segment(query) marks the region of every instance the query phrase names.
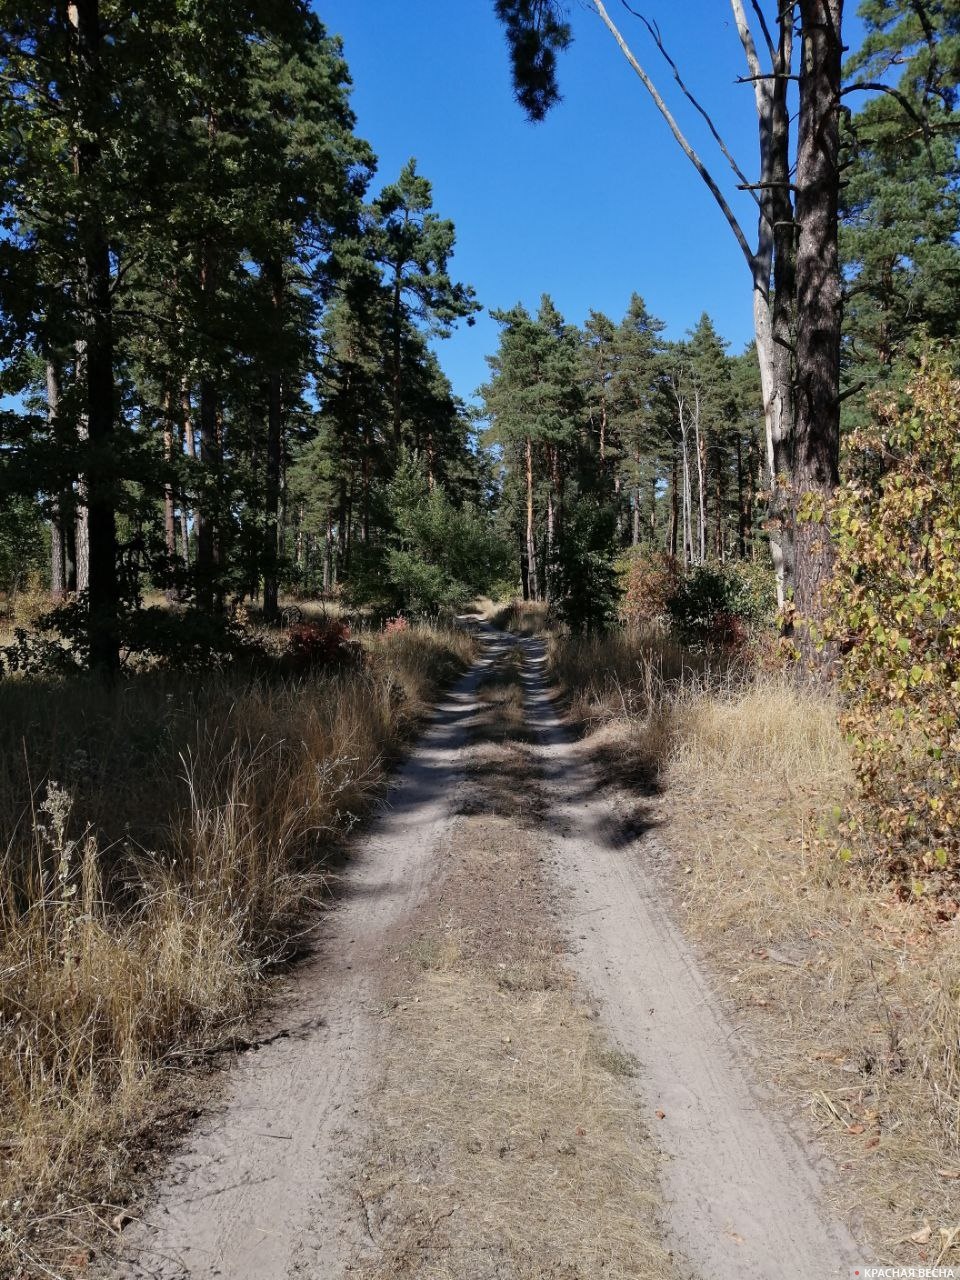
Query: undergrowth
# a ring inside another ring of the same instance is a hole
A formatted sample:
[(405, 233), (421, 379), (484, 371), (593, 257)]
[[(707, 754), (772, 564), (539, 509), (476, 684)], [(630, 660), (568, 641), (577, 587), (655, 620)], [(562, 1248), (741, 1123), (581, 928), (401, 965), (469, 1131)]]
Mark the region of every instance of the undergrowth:
[(376, 793), (388, 765), (436, 687), (470, 658), (472, 642), (465, 634), (410, 629), (370, 639), (366, 663), (279, 680), (222, 670), (199, 680), (158, 672), (132, 677), (108, 691), (95, 682), (14, 680), (0, 684), (0, 1170), (0, 1275), (64, 1275), (85, 1264), (83, 1240), (124, 1205), (149, 1151), (183, 1103), (183, 1068), (237, 1043), (271, 967), (301, 947), (323, 889), (325, 861)]

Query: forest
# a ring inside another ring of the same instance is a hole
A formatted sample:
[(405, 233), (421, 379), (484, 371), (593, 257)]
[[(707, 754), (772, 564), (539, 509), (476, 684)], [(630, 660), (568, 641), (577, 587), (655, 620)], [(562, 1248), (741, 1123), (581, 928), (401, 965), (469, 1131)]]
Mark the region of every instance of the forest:
[[(588, 23), (604, 35), (611, 67), (625, 64), (643, 109), (706, 188), (718, 224), (737, 247), (754, 339), (735, 349), (704, 302), (678, 330), (649, 310), (644, 278), (626, 283), (623, 314), (562, 315), (563, 265), (529, 297), (484, 297), (457, 269), (458, 231), (416, 155), (388, 174), (356, 123), (348, 45), (307, 0), (0, 3), (0, 1276), (80, 1276), (132, 1219), (171, 1150), (154, 1132), (198, 1083), (197, 1066), (254, 1041), (256, 1022), (317, 922), (398, 767), (459, 681), (479, 680), (482, 744), (518, 755), (493, 767), (498, 821), (528, 772), (550, 807), (550, 767), (534, 761), (539, 662), (569, 734), (633, 804), (659, 796), (658, 817), (624, 824), (634, 834), (659, 825), (674, 861), (661, 890), (682, 931), (708, 952), (713, 984), (780, 1019), (776, 1081), (809, 1106), (850, 1186), (861, 1261), (960, 1262), (960, 941), (960, 3), (956, 0), (862, 0), (857, 7), (834, 0), (719, 5), (736, 33), (758, 149), (744, 172), (654, 19), (610, 0), (481, 0), (530, 127), (564, 112), (564, 77)], [(446, 342), (487, 312), (497, 329), (482, 383), (465, 398), (444, 366)], [(674, 1276), (656, 1250), (612, 1273), (613, 1243), (569, 1275)], [(880, 1227), (902, 1184), (896, 1243)], [(524, 1255), (510, 1276), (545, 1275)]]

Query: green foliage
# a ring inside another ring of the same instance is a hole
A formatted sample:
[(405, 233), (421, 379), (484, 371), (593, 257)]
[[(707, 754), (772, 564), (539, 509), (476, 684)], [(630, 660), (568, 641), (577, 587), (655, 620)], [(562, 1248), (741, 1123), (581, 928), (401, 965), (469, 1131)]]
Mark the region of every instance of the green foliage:
[(532, 120), (540, 121), (560, 99), (556, 75), (557, 55), (570, 46), (572, 34), (561, 5), (555, 0), (495, 0), (496, 14), (504, 26), (510, 52), (514, 86), (518, 101)]
[(846, 698), (843, 721), (853, 749), (861, 802), (849, 825), (875, 847), (892, 874), (919, 878), (946, 868), (954, 878), (960, 871), (960, 743), (957, 736), (957, 709), (960, 704), (960, 382), (943, 359), (929, 359), (915, 375), (903, 400), (892, 397), (876, 402), (873, 420), (849, 440), (846, 478), (831, 513), (836, 545), (836, 573), (829, 589), (830, 623), (827, 638), (840, 648), (840, 686)]
[(766, 567), (747, 562), (734, 561), (693, 567), (681, 578), (667, 606), (677, 635), (684, 643), (738, 647), (746, 643), (752, 634), (772, 623), (776, 607), (775, 586), (772, 571)]
[(606, 630), (616, 619), (620, 592), (614, 560), (613, 521), (610, 512), (586, 502), (577, 505), (564, 523), (557, 545), (551, 572), (551, 604), (558, 617), (575, 632), (593, 632)]
[(16, 497), (0, 506), (0, 594), (10, 596), (23, 590), (33, 575), (41, 575), (46, 573), (49, 549), (49, 534), (37, 503), (26, 497)]
[(504, 573), (509, 552), (487, 518), (472, 504), (456, 507), (441, 484), (430, 485), (419, 463), (409, 456), (402, 460), (388, 489), (387, 504), (395, 527), (384, 553), (372, 553), (355, 580), (353, 594), (361, 603), (375, 603), (389, 609), (425, 615), (460, 606), (478, 594), (486, 593)]
[(870, 96), (847, 122), (841, 248), (846, 266), (848, 296), (845, 312), (848, 359), (855, 377), (885, 380), (897, 374), (901, 361), (924, 333), (937, 339), (955, 336), (960, 328), (957, 283), (960, 273), (960, 162), (957, 145), (960, 115), (957, 110), (957, 83), (960, 72), (960, 12), (954, 0), (920, 6), (913, 0), (863, 0), (859, 10), (868, 35), (845, 69), (849, 80), (890, 83), (889, 68), (898, 67), (897, 96), (887, 93)]

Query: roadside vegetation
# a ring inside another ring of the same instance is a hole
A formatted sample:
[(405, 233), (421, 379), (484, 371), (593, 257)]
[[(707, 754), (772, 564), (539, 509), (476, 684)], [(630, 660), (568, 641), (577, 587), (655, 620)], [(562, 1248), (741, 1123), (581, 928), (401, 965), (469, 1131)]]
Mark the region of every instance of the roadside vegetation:
[[(838, 1193), (845, 1216), (887, 1258), (907, 1262), (951, 1262), (960, 1255), (960, 874), (954, 846), (960, 795), (955, 705), (960, 655), (960, 591), (952, 553), (958, 514), (955, 481), (957, 383), (943, 363), (930, 362), (897, 400), (880, 405), (873, 424), (862, 431), (833, 515), (839, 548), (825, 642), (835, 644), (836, 679), (812, 684), (792, 664), (790, 643), (775, 645), (749, 592), (732, 611), (730, 595), (696, 637), (684, 601), (701, 591), (703, 577), (685, 585), (656, 559), (632, 567), (623, 601), (628, 625), (602, 636), (551, 635), (551, 670), (616, 784), (646, 793), (656, 814), (665, 892), (713, 965), (747, 1035), (760, 1076), (773, 1082), (831, 1149), (839, 1169)], [(883, 482), (864, 483), (864, 469), (879, 468)]]
[(68, 1274), (86, 1261), (85, 1241), (113, 1220), (190, 1109), (192, 1069), (248, 1044), (250, 1015), (268, 991), (270, 973), (311, 943), (333, 856), (379, 792), (387, 770), (440, 684), (469, 662), (473, 643), (464, 631), (395, 625), (354, 645), (339, 626), (306, 623), (294, 628), (258, 666), (227, 662), (198, 681), (192, 674), (152, 669), (120, 680), (107, 691), (97, 680), (21, 678), (0, 683), (0, 1239), (0, 1273)]

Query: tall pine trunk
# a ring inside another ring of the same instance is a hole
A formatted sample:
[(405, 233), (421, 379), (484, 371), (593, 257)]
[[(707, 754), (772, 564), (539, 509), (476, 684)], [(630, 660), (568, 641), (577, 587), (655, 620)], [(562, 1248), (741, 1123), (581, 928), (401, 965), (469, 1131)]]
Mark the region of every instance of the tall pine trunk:
[(840, 404), (839, 400), (842, 303), (838, 240), (840, 137), (840, 102), (842, 67), (842, 0), (801, 0), (803, 40), (800, 92), (796, 213), (799, 230), (797, 254), (797, 393), (795, 487), (797, 504), (795, 600), (800, 623), (799, 640), (805, 664), (812, 669), (829, 662), (830, 653), (817, 654), (815, 633), (823, 615), (821, 591), (832, 570), (833, 555), (827, 520), (829, 502), (839, 480)]
[(82, 393), (88, 431), (83, 466), (86, 493), (87, 581), (88, 604), (87, 635), (91, 668), (109, 677), (119, 670), (120, 654), (116, 516), (117, 483), (114, 435), (116, 410), (111, 262), (103, 212), (94, 196), (100, 178), (103, 124), (110, 98), (102, 74), (99, 0), (72, 0), (66, 8), (75, 43), (78, 84), (77, 141), (75, 149), (75, 171), (85, 197), (77, 221), (80, 256), (80, 296), (83, 321), (85, 378)]

